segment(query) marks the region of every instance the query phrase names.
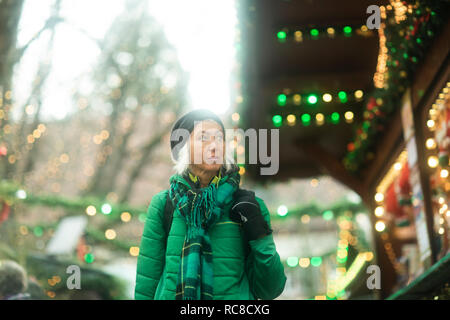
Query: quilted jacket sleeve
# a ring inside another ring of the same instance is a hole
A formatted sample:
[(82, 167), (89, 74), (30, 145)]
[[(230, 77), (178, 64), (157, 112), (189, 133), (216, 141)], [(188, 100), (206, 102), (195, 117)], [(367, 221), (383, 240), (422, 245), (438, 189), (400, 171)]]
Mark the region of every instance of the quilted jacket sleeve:
[[(286, 281), (286, 277), (284, 272), (284, 268), (281, 262), (280, 257), (276, 250), (275, 244), (273, 240), (273, 235), (271, 234), (262, 238), (250, 241), (249, 242), (251, 249), (251, 251), (247, 260), (247, 275), (249, 279), (250, 286), (256, 298), (265, 300), (274, 299), (280, 295), (284, 289)], [(259, 204), (264, 218), (271, 227), (269, 212), (264, 202), (260, 198), (256, 198)]]
[(135, 300), (150, 300), (154, 299), (154, 295), (161, 276), (163, 271), (165, 260), (165, 243), (166, 239), (163, 224), (163, 216), (166, 198), (167, 189), (155, 195), (152, 199), (148, 209), (147, 216), (140, 245), (139, 254), (137, 261), (137, 267), (135, 293)]

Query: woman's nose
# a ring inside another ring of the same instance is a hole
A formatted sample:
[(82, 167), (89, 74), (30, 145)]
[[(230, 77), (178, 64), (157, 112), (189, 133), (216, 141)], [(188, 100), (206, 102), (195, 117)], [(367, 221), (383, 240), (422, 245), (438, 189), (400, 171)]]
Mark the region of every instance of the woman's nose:
[(217, 143), (216, 143), (215, 139), (212, 139), (209, 144), (208, 146), (208, 150), (211, 152), (215, 151), (217, 147)]

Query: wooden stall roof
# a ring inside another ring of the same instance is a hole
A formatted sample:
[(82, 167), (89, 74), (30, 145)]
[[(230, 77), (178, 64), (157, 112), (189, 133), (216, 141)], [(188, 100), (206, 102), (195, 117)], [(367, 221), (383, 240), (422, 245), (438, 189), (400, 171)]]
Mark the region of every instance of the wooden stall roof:
[[(376, 68), (378, 53), (378, 35), (375, 29), (371, 36), (330, 37), (326, 36), (300, 42), (287, 39), (284, 43), (278, 41), (276, 33), (284, 28), (341, 27), (348, 25), (364, 25), (368, 16), (366, 12), (367, 7), (374, 4), (383, 5), (388, 1), (360, 0), (343, 1), (327, 0), (298, 0), (294, 1), (248, 0), (241, 5), (242, 40), (245, 44), (243, 70), (243, 94), (245, 101), (241, 112), (246, 128), (272, 128), (272, 116), (278, 112), (282, 112), (284, 122), (288, 113), (292, 113), (297, 116), (297, 124), (293, 126), (283, 125), (280, 129), (280, 166), (278, 174), (274, 176), (260, 176), (258, 165), (250, 166), (248, 172), (251, 178), (264, 182), (270, 179), (283, 180), (293, 177), (303, 178), (330, 173), (351, 187), (355, 182), (347, 174), (340, 161), (345, 154), (346, 146), (353, 134), (351, 125), (342, 120), (345, 111), (353, 111), (356, 122), (361, 115), (363, 101), (341, 104), (335, 97), (331, 103), (319, 103), (315, 106), (309, 106), (302, 102), (300, 106), (277, 107), (277, 95), (284, 92), (308, 92), (317, 94), (320, 100), (323, 93), (343, 91), (351, 93), (359, 89), (365, 93), (373, 90), (373, 78)], [(313, 117), (310, 126), (302, 126), (299, 118), (304, 112), (312, 115), (320, 112), (326, 115), (338, 111), (341, 116), (341, 123), (316, 126)]]

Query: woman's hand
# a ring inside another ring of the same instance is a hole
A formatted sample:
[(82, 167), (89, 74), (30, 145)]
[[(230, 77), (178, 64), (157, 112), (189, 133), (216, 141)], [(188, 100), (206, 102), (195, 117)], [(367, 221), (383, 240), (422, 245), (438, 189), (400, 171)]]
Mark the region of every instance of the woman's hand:
[(238, 189), (234, 194), (234, 203), (232, 207), (230, 217), (233, 221), (241, 223), (243, 228), (244, 233), (249, 241), (258, 239), (264, 237), (272, 232), (263, 217), (258, 203), (256, 200), (254, 192), (243, 189)]

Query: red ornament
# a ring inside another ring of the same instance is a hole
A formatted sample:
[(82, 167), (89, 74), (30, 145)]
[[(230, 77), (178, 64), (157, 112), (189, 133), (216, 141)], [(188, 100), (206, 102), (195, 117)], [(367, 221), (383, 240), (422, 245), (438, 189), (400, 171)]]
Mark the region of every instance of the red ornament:
[(350, 152), (354, 151), (355, 147), (354, 143), (349, 143), (347, 146), (347, 150)]
[(397, 197), (397, 194), (395, 189), (395, 185), (396, 184), (392, 183), (387, 190), (385, 196), (385, 211), (389, 214), (395, 217), (403, 215), (402, 214), (402, 209), (399, 204)]
[(7, 148), (3, 145), (1, 146), (0, 147), (0, 156), (4, 156), (7, 155)]
[(10, 212), (10, 207), (4, 200), (2, 203), (2, 209), (0, 213), (0, 225), (5, 221), (8, 219)]
[(369, 110), (370, 111), (377, 106), (376, 99), (373, 97), (371, 97), (368, 102), (366, 107), (368, 111)]
[(400, 202), (405, 201), (411, 198), (411, 193), (412, 189), (409, 180), (410, 173), (408, 164), (406, 163), (405, 163), (402, 168), (400, 174), (400, 176), (398, 177), (396, 185), (400, 200)]
[(84, 261), (84, 256), (89, 252), (87, 249), (86, 243), (84, 237), (81, 237), (78, 242), (76, 252), (77, 250), (77, 256), (80, 261)]

